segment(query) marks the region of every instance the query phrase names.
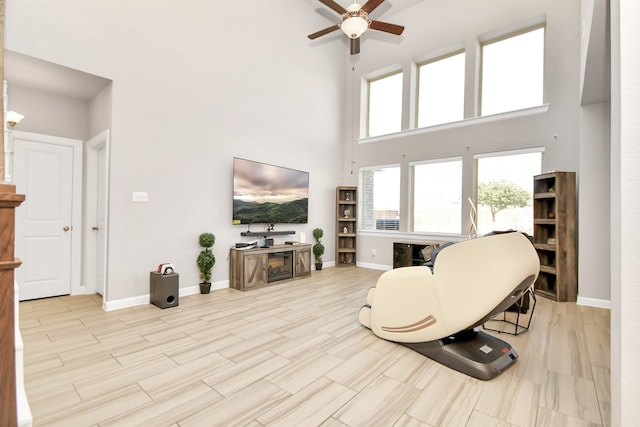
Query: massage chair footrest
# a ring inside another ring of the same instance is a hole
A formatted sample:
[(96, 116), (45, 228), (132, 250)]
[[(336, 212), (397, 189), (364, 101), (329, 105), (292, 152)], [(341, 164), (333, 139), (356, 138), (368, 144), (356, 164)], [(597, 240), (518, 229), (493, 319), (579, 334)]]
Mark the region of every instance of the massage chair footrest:
[(518, 353), (507, 342), (481, 331), (475, 329), (459, 333), (454, 336), (439, 340), (419, 343), (399, 343), (453, 369), (482, 380), (492, 379), (514, 363), (518, 357)]

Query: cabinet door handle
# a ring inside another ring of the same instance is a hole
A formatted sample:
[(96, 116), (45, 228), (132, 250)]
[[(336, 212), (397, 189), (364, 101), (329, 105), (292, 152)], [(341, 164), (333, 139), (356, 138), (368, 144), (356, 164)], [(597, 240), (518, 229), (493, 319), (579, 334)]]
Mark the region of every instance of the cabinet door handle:
[(68, 226), (64, 226), (63, 228), (63, 232), (64, 231), (66, 232), (70, 230), (70, 227)]
[(100, 229), (96, 226), (92, 226), (92, 230), (94, 231), (98, 231)]

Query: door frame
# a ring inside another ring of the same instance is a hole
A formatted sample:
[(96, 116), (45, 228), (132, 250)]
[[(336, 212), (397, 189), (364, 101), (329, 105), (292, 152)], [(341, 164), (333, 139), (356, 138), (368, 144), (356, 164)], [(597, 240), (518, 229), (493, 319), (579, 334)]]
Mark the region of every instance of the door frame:
[(97, 173), (99, 160), (98, 154), (101, 149), (105, 149), (105, 158), (104, 173), (105, 185), (104, 204), (105, 210), (104, 215), (105, 221), (104, 264), (105, 268), (103, 280), (104, 284), (103, 301), (107, 301), (108, 287), (108, 283), (107, 279), (108, 273), (108, 231), (109, 175), (110, 153), (109, 149), (110, 141), (110, 136), (108, 128), (92, 138), (87, 142), (86, 161), (86, 178), (85, 215), (84, 240), (85, 244), (84, 249), (84, 276), (85, 290), (87, 294), (96, 293), (96, 287), (97, 267), (95, 261), (95, 255), (97, 251), (97, 234), (88, 228), (92, 225), (93, 219), (97, 217), (97, 192), (92, 190), (97, 187), (99, 177)]
[[(82, 232), (83, 228), (82, 207), (83, 155), (83, 141), (79, 140), (48, 135), (21, 131), (12, 130), (9, 134), (9, 147), (11, 154), (13, 154), (15, 145), (15, 139), (24, 140), (47, 144), (56, 145), (67, 146), (72, 148), (73, 155), (72, 162), (72, 203), (71, 228), (73, 232), (71, 238), (71, 278), (70, 289), (71, 295), (77, 295), (86, 293), (84, 287), (81, 282), (82, 260)], [(11, 156), (12, 172), (14, 168), (13, 161), (13, 156)]]

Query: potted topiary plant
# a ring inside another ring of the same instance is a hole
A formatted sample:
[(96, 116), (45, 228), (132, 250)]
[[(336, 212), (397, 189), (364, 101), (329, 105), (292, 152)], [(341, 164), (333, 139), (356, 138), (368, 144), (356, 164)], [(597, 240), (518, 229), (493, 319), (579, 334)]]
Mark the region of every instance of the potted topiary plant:
[(315, 228), (313, 231), (313, 236), (316, 242), (313, 246), (312, 249), (315, 259), (315, 270), (321, 270), (323, 265), (322, 256), (324, 253), (325, 249), (324, 245), (319, 241), (323, 236), (323, 230), (320, 228)]
[(215, 257), (210, 248), (215, 244), (215, 236), (211, 233), (202, 233), (199, 237), (199, 245), (204, 248), (199, 254), (197, 258), (197, 264), (200, 271), (200, 276), (201, 282), (199, 285), (201, 294), (206, 294), (210, 293), (212, 269), (215, 264)]

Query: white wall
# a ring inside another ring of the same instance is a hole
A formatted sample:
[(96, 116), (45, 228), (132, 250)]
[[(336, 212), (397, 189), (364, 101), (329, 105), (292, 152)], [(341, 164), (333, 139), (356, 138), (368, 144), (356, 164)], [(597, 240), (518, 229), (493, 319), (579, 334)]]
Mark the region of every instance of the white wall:
[(50, 93), (8, 82), (7, 92), (8, 96), (7, 109), (21, 112), (25, 117), (16, 129), (22, 131), (38, 133), (75, 139), (86, 140), (89, 134), (89, 103), (86, 101), (57, 94)]
[(611, 131), (609, 121), (602, 119), (610, 117), (611, 110), (609, 101), (583, 106), (580, 110), (580, 135), (579, 156), (580, 160), (579, 171), (580, 178), (578, 203), (579, 243), (578, 249), (579, 257), (578, 268), (580, 303), (598, 306), (610, 307), (611, 293), (610, 281), (611, 267), (609, 256), (611, 249), (610, 211), (611, 207), (610, 187), (611, 189), (610, 171)]
[(612, 409), (611, 426), (637, 425), (637, 403), (640, 396), (640, 366), (637, 362), (637, 356), (640, 351), (640, 343), (637, 338), (640, 322), (638, 278), (640, 274), (640, 242), (637, 237), (640, 232), (640, 200), (637, 189), (640, 184), (640, 124), (638, 120), (640, 113), (638, 98), (640, 94), (640, 39), (637, 29), (637, 19), (640, 14), (640, 4), (635, 0), (611, 0), (612, 68), (612, 84), (611, 107), (612, 112), (611, 189), (612, 204), (611, 219), (612, 248), (611, 253), (612, 312), (611, 325), (611, 395)]
[[(338, 43), (309, 42), (305, 35), (328, 24), (325, 17), (316, 12), (317, 2), (212, 2), (185, 0), (177, 7), (175, 2), (145, 0), (114, 7), (113, 2), (72, 0), (53, 2), (38, 0), (28, 2), (10, 1), (6, 7), (5, 48), (112, 80), (109, 266), (108, 300), (121, 300), (149, 294), (149, 272), (162, 262), (173, 262), (180, 275), (180, 287), (196, 286), (199, 281), (195, 260), (198, 252), (197, 235), (207, 230), (216, 233), (214, 283), (228, 280), (228, 251), (246, 228), (231, 226), (231, 158), (237, 156), (310, 171), (310, 212), (308, 225), (289, 227), (308, 236), (317, 225), (327, 230), (327, 260), (333, 259), (332, 240), (334, 187), (339, 184), (341, 135), (343, 110), (343, 67), (346, 53)], [(148, 191), (150, 203), (132, 204), (131, 191)]]

